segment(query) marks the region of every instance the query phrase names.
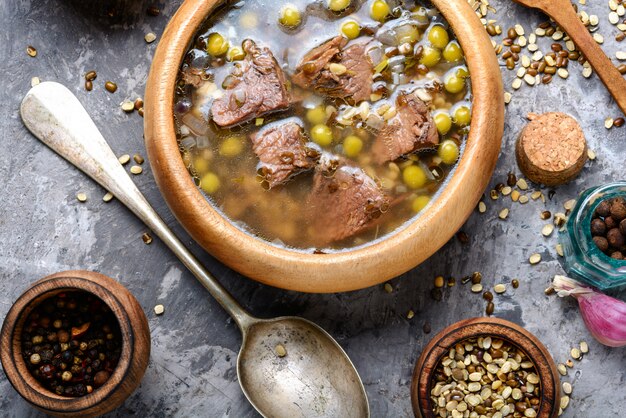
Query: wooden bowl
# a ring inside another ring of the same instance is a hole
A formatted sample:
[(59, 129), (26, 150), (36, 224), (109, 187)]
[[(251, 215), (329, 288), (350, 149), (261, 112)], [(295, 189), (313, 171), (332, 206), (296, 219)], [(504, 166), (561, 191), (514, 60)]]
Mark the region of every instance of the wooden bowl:
[[(121, 404), (138, 386), (143, 376), (149, 360), (150, 352), (150, 335), (147, 320), (141, 307), (133, 295), (117, 281), (98, 273), (86, 271), (67, 271), (52, 275), (38, 281), (19, 297), (7, 314), (0, 333), (0, 358), (7, 378), (19, 394), (33, 406), (50, 415), (61, 417), (91, 417), (101, 415), (112, 410)], [(20, 337), (25, 320), (33, 309), (44, 300), (64, 291), (79, 290), (91, 293), (107, 304), (118, 320), (122, 336), (122, 353), (118, 364), (106, 383), (91, 393), (80, 397), (70, 397), (60, 396), (42, 386), (31, 374), (22, 358)]]
[(431, 408), (430, 389), (436, 367), (442, 357), (448, 354), (450, 348), (462, 341), (472, 337), (485, 336), (489, 335), (508, 341), (524, 351), (535, 365), (542, 389), (542, 394), (537, 418), (553, 418), (558, 416), (560, 404), (560, 382), (555, 364), (550, 354), (542, 343), (533, 335), (523, 328), (509, 321), (496, 318), (483, 317), (459, 321), (449, 326), (435, 336), (425, 347), (416, 364), (413, 375), (411, 389), (411, 397), (414, 414), (419, 418), (435, 418)]
[(158, 185), (171, 210), (192, 237), (206, 250), (225, 264), (244, 275), (266, 284), (282, 288), (307, 292), (332, 292), (353, 290), (374, 285), (404, 273), (429, 257), (446, 243), (463, 224), (477, 204), (494, 170), (500, 148), (504, 116), (503, 90), (500, 70), (490, 41), (482, 25), (466, 0), (432, 0), (455, 32), (464, 51), (471, 76), (473, 103), (471, 126), (465, 149), (455, 170), (447, 184), (433, 203), (408, 226), (373, 244), (332, 254), (309, 254), (278, 247), (241, 231), (212, 206), (194, 184), (183, 162), (176, 140), (173, 113), (175, 81), (184, 55), (198, 28), (221, 2), (217, 0), (186, 0), (171, 20), (163, 34), (155, 53), (145, 92), (145, 139), (151, 166)]

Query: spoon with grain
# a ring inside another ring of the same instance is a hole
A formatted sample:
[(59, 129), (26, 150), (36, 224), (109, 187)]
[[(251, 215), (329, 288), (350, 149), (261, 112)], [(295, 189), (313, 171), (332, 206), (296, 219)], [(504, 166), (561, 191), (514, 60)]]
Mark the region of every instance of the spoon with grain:
[(559, 24), (579, 49), (603, 82), (624, 114), (626, 114), (626, 81), (582, 23), (576, 14), (570, 0), (514, 0), (515, 2), (528, 7), (541, 10)]
[(246, 312), (237, 302), (182, 244), (161, 219), (134, 184), (78, 99), (63, 85), (53, 82), (43, 82), (30, 90), (23, 99), (20, 110), (22, 119), (27, 128), (39, 139), (109, 191), (138, 217), (163, 241), (231, 316), (242, 332), (242, 344), (237, 361), (237, 371), (240, 385), (245, 395), (258, 412), (265, 417), (370, 417), (369, 407), (363, 384), (354, 366), (344, 351), (332, 337), (316, 324), (299, 317), (281, 317), (269, 319), (259, 319)]

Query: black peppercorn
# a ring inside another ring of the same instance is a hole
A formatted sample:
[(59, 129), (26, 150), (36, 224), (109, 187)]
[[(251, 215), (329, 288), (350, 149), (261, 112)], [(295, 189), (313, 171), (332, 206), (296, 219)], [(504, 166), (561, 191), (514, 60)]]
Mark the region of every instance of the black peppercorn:
[(597, 237), (593, 237), (593, 241), (596, 245), (602, 252), (606, 252), (608, 250), (609, 246), (608, 240), (604, 237), (595, 236)]
[(625, 236), (626, 236), (626, 219), (625, 219), (621, 221), (619, 227), (621, 233)]
[(606, 225), (604, 221), (600, 219), (593, 219), (591, 223), (591, 232), (592, 236), (601, 236), (605, 235), (607, 230)]
[(45, 364), (39, 368), (40, 376), (44, 378), (45, 379), (50, 379), (54, 377), (54, 374), (56, 370), (56, 368), (50, 364)]
[(609, 216), (610, 214), (611, 203), (607, 200), (604, 200), (597, 206), (596, 211), (597, 216), (599, 216), (605, 218)]
[(611, 217), (617, 222), (618, 222), (626, 218), (626, 201), (622, 198), (617, 198), (613, 200), (610, 209)]
[(121, 341), (119, 325), (110, 309), (101, 301), (85, 292), (70, 292), (59, 294), (45, 301), (33, 310), (26, 320), (22, 335), (22, 355), (31, 374), (53, 393), (64, 396), (82, 396), (94, 390), (94, 373), (103, 372), (98, 377), (98, 387), (106, 382), (117, 365), (121, 351)]
[(64, 362), (68, 363), (72, 361), (74, 356), (72, 352), (68, 350), (67, 350), (62, 353), (61, 357)]
[(607, 239), (610, 246), (616, 249), (621, 250), (625, 243), (625, 239), (624, 237), (618, 228), (612, 228), (614, 229), (610, 229), (607, 233)]
[(610, 216), (609, 216), (604, 219), (607, 231), (614, 228), (618, 225), (616, 221)]
[(619, 251), (616, 251), (611, 254), (611, 258), (619, 260), (623, 260), (624, 258), (623, 254)]

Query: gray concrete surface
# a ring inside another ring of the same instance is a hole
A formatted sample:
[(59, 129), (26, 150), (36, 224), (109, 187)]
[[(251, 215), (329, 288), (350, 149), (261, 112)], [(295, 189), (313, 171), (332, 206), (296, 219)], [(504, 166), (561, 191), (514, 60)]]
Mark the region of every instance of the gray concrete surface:
[[(256, 417), (237, 384), (235, 362), (241, 338), (235, 325), (158, 239), (147, 247), (140, 238), (147, 229), (118, 202), (102, 203), (103, 190), (32, 137), (24, 128), (18, 116), (18, 104), (30, 86), (31, 77), (58, 81), (71, 88), (87, 108), (116, 153), (145, 153), (140, 116), (124, 114), (118, 106), (123, 99), (142, 96), (155, 43), (147, 46), (142, 37), (151, 30), (160, 35), (181, 1), (164, 3), (159, 17), (142, 16), (136, 24), (110, 27), (99, 23), (61, 0), (4, 0), (0, 2), (0, 264), (0, 319), (31, 282), (54, 272), (71, 269), (93, 269), (118, 279), (138, 297), (149, 319), (153, 342), (151, 362), (140, 388), (109, 417)], [(566, 360), (571, 347), (583, 339), (590, 343), (590, 353), (564, 379), (574, 384), (574, 393), (565, 417), (622, 417), (626, 399), (626, 349), (608, 349), (595, 342), (585, 329), (574, 300), (547, 298), (543, 292), (553, 275), (562, 271), (555, 249), (556, 237), (542, 238), (539, 212), (545, 208), (554, 212), (584, 188), (625, 177), (626, 128), (607, 130), (602, 126), (605, 116), (619, 117), (620, 112), (596, 76), (584, 80), (576, 63), (567, 82), (558, 79), (548, 86), (521, 87), (507, 108), (506, 127), (501, 157), (491, 185), (504, 181), (509, 170), (516, 170), (512, 146), (528, 112), (565, 111), (578, 118), (597, 157), (572, 184), (557, 188), (552, 201), (513, 205), (509, 200), (489, 201), (486, 214), (473, 213), (463, 228), (471, 239), (467, 246), (453, 239), (424, 264), (390, 282), (395, 290), (389, 294), (380, 286), (349, 293), (313, 295), (284, 291), (254, 283), (219, 264), (194, 243), (173, 218), (159, 193), (147, 163), (144, 174), (133, 178), (159, 213), (243, 305), (259, 316), (297, 314), (317, 322), (337, 338), (353, 360), (364, 381), (374, 417), (411, 417), (409, 388), (413, 366), (423, 346), (438, 331), (457, 320), (484, 314), (485, 302), (461, 284), (445, 290), (439, 303), (429, 297), (434, 275), (460, 277), (479, 269), (487, 286), (519, 278), (521, 287), (496, 298), (495, 316), (512, 320), (539, 336), (558, 362)], [(17, 395), (4, 376), (0, 373), (0, 416), (19, 418), (42, 416)], [(546, 18), (504, 0), (493, 1), (503, 28), (519, 22), (528, 30)], [(617, 30), (607, 22), (608, 8), (605, 0), (579, 7), (601, 17), (600, 31), (607, 39), (603, 46), (613, 57), (618, 45), (613, 38)], [(84, 91), (82, 75), (91, 68), (99, 71), (93, 92)], [(105, 80), (117, 81), (120, 89), (113, 95), (103, 90)], [(538, 251), (544, 262), (530, 267), (527, 256)], [(151, 309), (158, 303), (165, 304), (165, 314), (157, 318)], [(29, 43), (39, 50), (36, 58), (29, 57), (24, 50)], [(505, 85), (509, 91), (514, 73), (503, 70)], [(512, 210), (506, 222), (496, 215), (505, 206)], [(90, 197), (85, 204), (78, 203), (75, 196), (81, 190)], [(427, 336), (421, 328), (428, 322), (433, 332)], [(408, 310), (416, 311), (413, 320), (405, 319)]]

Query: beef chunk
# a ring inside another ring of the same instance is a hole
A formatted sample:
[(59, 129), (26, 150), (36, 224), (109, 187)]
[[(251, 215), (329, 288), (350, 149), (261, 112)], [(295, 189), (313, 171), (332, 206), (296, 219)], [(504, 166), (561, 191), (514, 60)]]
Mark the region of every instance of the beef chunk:
[(265, 179), (269, 188), (285, 183), (290, 177), (314, 166), (315, 160), (319, 155), (318, 151), (307, 146), (301, 125), (292, 120), (268, 126), (250, 136), (255, 154), (259, 157), (259, 172)]
[(260, 48), (251, 40), (245, 40), (242, 46), (247, 55), (243, 61), (235, 63), (235, 68), (229, 76), (233, 78), (232, 82), (228, 87), (223, 97), (216, 99), (212, 106), (212, 117), (216, 124), (222, 127), (227, 127), (242, 123), (267, 113), (288, 108), (290, 104), (290, 97), (286, 87), (285, 75), (269, 49), (265, 47)]
[[(328, 172), (318, 168), (314, 176), (312, 190), (307, 200), (313, 233), (319, 245), (324, 245), (350, 237), (362, 231), (368, 227), (384, 212), (388, 209), (389, 203), (388, 199), (379, 186), (360, 168), (347, 165), (340, 165), (330, 177)], [(323, 155), (320, 161), (324, 160)]]
[(403, 94), (397, 97), (397, 114), (382, 127), (372, 147), (372, 151), (375, 161), (380, 164), (388, 161), (392, 161), (404, 155), (422, 149), (433, 148), (439, 144), (439, 135), (435, 124), (427, 106), (423, 101), (413, 94)]
[(303, 88), (312, 88), (322, 94), (331, 97), (346, 99), (354, 103), (369, 99), (371, 92), (373, 67), (365, 52), (366, 42), (357, 42), (344, 49), (347, 39), (342, 36), (338, 36), (309, 52), (300, 62), (292, 79), (293, 83)]

